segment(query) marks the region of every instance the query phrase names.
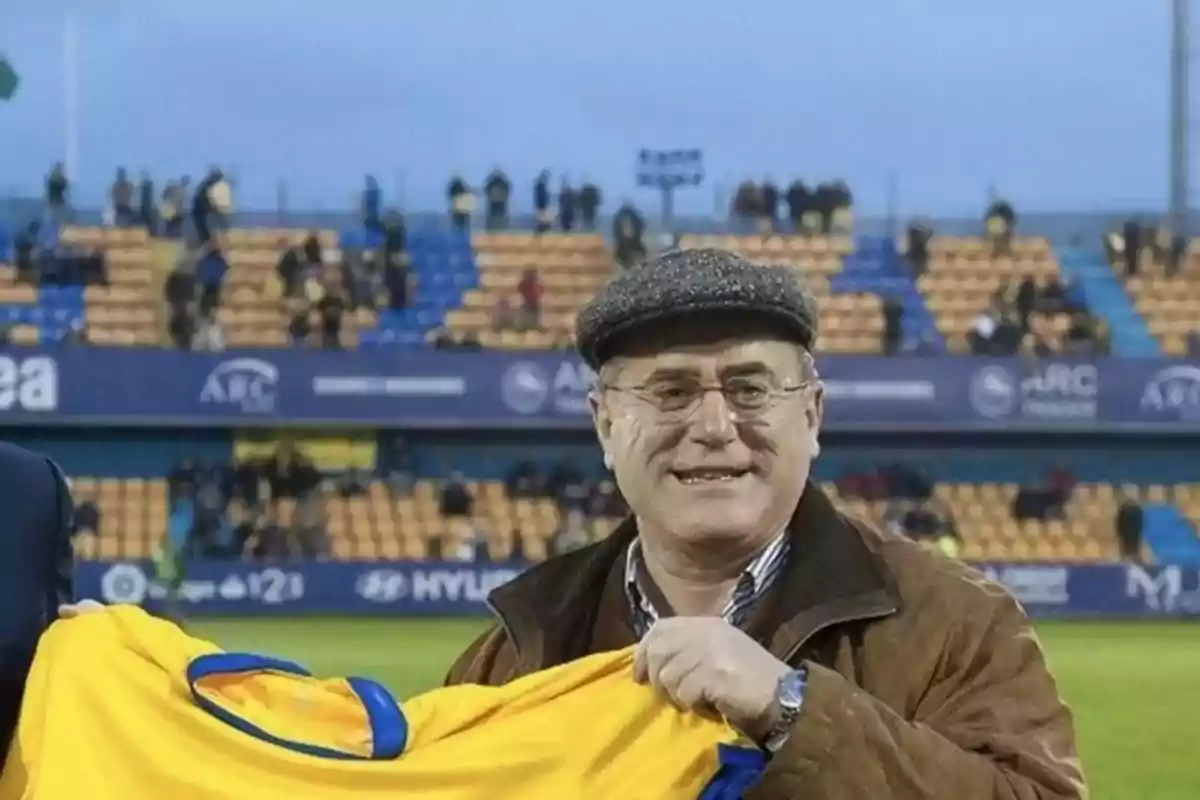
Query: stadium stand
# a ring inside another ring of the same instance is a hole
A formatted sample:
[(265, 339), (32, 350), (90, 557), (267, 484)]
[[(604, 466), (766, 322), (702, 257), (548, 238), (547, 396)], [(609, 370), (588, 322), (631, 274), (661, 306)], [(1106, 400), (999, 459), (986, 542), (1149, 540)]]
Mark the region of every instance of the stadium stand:
[[(1200, 523), (1200, 484), (1145, 484), (1081, 483), (1073, 487), (1059, 517), (1015, 519), (1012, 508), (1022, 485), (1015, 482), (1001, 483), (938, 482), (932, 489), (932, 504), (947, 511), (952, 526), (961, 538), (963, 558), (993, 561), (1059, 561), (1069, 563), (1100, 563), (1120, 559), (1114, 522), (1122, 493), (1150, 507), (1170, 509), (1182, 522)], [(400, 494), (383, 479), (365, 481), (361, 493), (346, 497), (332, 476), (319, 491), (327, 518), (330, 554), (337, 560), (430, 559), (436, 539), (445, 553), (462, 544), (463, 529), (443, 513), (439, 501), (441, 481), (423, 477)], [(97, 533), (76, 538), (80, 558), (140, 558), (150, 556), (165, 536), (170, 505), (166, 478), (74, 478), (73, 489), (78, 499), (94, 501), (102, 519)], [(551, 550), (553, 537), (564, 521), (563, 505), (550, 496), (513, 496), (502, 479), (469, 480), (466, 485), (475, 502), (468, 525), (485, 539), (489, 560), (504, 561), (517, 549), (531, 560), (543, 560)], [(827, 480), (821, 484), (848, 511), (887, 528), (890, 507), (901, 501), (897, 498), (865, 499), (851, 495), (837, 481)], [(1200, 545), (1194, 528), (1185, 524), (1168, 530), (1160, 542), (1173, 555), (1178, 549), (1192, 554)], [(279, 524), (288, 526), (296, 513), (296, 499), (284, 498), (278, 504)], [(594, 536), (606, 536), (620, 518), (603, 515), (592, 520)], [(1155, 560), (1155, 525), (1149, 525), (1145, 559)]]
[[(988, 243), (983, 238), (940, 236), (932, 238), (928, 271), (916, 280), (941, 333), (946, 337), (949, 349), (958, 352), (968, 352), (967, 334), (975, 317), (989, 309), (998, 289), (1031, 276), (1040, 288), (1059, 273), (1049, 243), (1043, 238), (1014, 239), (1011, 256), (993, 257)], [(1067, 326), (1065, 317), (1036, 321), (1054, 341), (1060, 342)]]
[[(1170, 355), (1180, 356), (1188, 354), (1188, 337), (1200, 328), (1200, 242), (1192, 241), (1186, 261), (1177, 273), (1169, 273), (1162, 261), (1156, 261), (1148, 250), (1142, 251), (1138, 275), (1125, 277), (1125, 286), (1152, 333), (1159, 341), (1164, 352)], [(1120, 271), (1122, 266), (1114, 261), (1114, 269)]]
[[(576, 313), (613, 272), (613, 257), (601, 236), (594, 234), (535, 234), (521, 232), (480, 233), (472, 238), (478, 266), (479, 288), (467, 291), (463, 296), (462, 307), (447, 313), (446, 326), (457, 335), (474, 334), (483, 346), (507, 349), (560, 347), (571, 337)], [(515, 298), (527, 270), (534, 270), (546, 293), (541, 299), (536, 326), (530, 330), (492, 330), (494, 310), (503, 301), (521, 302)]]

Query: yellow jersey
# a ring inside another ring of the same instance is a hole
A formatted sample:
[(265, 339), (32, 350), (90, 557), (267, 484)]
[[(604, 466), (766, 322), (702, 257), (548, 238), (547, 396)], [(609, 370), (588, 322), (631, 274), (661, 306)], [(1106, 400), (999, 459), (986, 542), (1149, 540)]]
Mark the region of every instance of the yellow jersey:
[(399, 704), (380, 684), (363, 678), (318, 679), (294, 663), (269, 657), (223, 651), (133, 607), (121, 606), (53, 624), (41, 639), (29, 678), (18, 726), (0, 782), (0, 800), (226, 800), (281, 800), (419, 797), (426, 800), (570, 800), (577, 798), (669, 800), (734, 800), (757, 781), (766, 758), (723, 721), (677, 710), (632, 679), (632, 650), (596, 655), (522, 678), (501, 687), (466, 685), (435, 689)]

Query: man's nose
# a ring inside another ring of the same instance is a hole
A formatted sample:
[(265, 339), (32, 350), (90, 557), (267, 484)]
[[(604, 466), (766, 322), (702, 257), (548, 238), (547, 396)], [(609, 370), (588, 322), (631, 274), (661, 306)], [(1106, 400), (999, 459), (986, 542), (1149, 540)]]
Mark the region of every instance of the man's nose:
[(725, 444), (736, 438), (736, 428), (733, 414), (723, 392), (714, 390), (704, 393), (694, 414), (690, 430), (692, 437), (701, 442), (711, 445)]

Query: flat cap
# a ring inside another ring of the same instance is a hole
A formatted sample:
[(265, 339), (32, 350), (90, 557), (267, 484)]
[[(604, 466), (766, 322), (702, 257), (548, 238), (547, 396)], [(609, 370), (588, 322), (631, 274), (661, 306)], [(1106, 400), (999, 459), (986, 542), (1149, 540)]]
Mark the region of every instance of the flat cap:
[(613, 355), (613, 343), (638, 329), (694, 315), (712, 316), (727, 313), (759, 317), (809, 349), (819, 333), (816, 300), (793, 269), (783, 266), (756, 264), (733, 252), (715, 248), (670, 250), (614, 276), (580, 312), (576, 322), (576, 348), (587, 364), (596, 369)]

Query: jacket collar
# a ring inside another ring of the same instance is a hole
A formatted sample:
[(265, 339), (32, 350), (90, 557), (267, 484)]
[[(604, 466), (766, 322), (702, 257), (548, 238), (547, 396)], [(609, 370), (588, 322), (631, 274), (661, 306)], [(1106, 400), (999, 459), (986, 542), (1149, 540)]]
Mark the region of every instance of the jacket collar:
[[(886, 616), (899, 610), (900, 603), (892, 575), (866, 539), (875, 535), (837, 511), (823, 491), (810, 481), (789, 524), (788, 533), (792, 541), (788, 563), (778, 581), (773, 630), (768, 649), (782, 660), (789, 660), (816, 633), (833, 625)], [(586, 655), (605, 583), (637, 534), (636, 521), (628, 518), (603, 541), (536, 566), (491, 593), (488, 603), (501, 621), (518, 653), (518, 671), (524, 672), (553, 666)]]

